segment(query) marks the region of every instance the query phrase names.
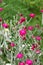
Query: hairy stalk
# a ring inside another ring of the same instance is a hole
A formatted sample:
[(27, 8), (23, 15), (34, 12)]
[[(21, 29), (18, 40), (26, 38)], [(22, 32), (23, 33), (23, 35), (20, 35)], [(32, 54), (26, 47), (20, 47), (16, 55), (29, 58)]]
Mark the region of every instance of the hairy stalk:
[(32, 19), (31, 17), (30, 20), (27, 22), (26, 20), (26, 25), (29, 24)]
[(13, 65), (13, 47), (11, 50), (11, 65)]
[(42, 14), (42, 26), (43, 24), (43, 12)]

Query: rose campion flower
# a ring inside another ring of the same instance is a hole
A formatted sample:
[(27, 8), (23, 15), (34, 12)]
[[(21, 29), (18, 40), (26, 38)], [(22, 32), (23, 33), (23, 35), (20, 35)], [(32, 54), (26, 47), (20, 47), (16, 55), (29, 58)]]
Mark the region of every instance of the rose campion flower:
[(29, 15), (32, 19), (33, 17), (34, 19), (35, 15), (34, 13), (30, 13)]
[(3, 11), (3, 8), (0, 8), (0, 12)]
[(19, 21), (20, 24), (26, 21), (26, 19), (27, 18), (21, 17)]
[(33, 26), (28, 26), (28, 30), (32, 31), (34, 28)]
[(31, 50), (34, 50), (35, 49), (33, 45), (31, 48)]
[(34, 49), (38, 47), (38, 45), (37, 44), (32, 44), (31, 50), (36, 50)]
[(9, 25), (5, 23), (4, 24), (3, 22), (2, 27), (7, 28), (9, 27)]
[(36, 40), (40, 41), (41, 39), (41, 37), (40, 36), (36, 36)]
[(25, 62), (19, 62), (18, 65), (25, 65)]
[(2, 18), (0, 18), (0, 22), (2, 22)]
[(42, 13), (43, 13), (43, 9), (39, 11), (41, 12)]
[(25, 29), (21, 29), (19, 32), (21, 36), (22, 36), (26, 35), (26, 30)]
[(21, 59), (22, 57), (23, 59), (23, 54), (22, 53), (18, 53), (17, 56), (17, 58)]
[(12, 47), (16, 46), (15, 45), (14, 42), (11, 42), (10, 45)]
[(36, 50), (36, 54), (40, 54), (40, 50)]
[(33, 65), (33, 61), (29, 59), (27, 59), (26, 62), (27, 65)]

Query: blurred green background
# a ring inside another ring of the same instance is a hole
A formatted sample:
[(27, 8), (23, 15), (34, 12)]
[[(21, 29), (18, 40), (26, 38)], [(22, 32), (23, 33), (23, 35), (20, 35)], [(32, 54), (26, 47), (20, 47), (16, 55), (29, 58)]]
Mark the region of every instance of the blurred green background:
[(20, 13), (25, 14), (23, 15), (28, 17), (29, 13), (33, 12), (34, 13), (37, 15), (37, 18), (40, 18), (40, 10), (43, 9), (43, 0), (4, 0), (2, 1), (4, 2), (0, 3), (0, 7), (3, 7), (5, 9), (1, 12), (0, 13), (0, 17), (2, 17), (4, 19), (10, 19), (14, 16), (12, 15), (15, 15)]
[[(34, 18), (34, 20), (32, 20), (33, 22), (30, 23), (34, 25), (35, 24), (38, 23), (38, 24), (41, 24), (41, 13), (40, 12), (41, 9), (43, 9), (43, 0), (3, 0), (2, 3), (0, 3), (0, 7), (4, 8), (4, 10), (2, 12), (0, 12), (0, 17), (2, 17), (3, 19), (7, 20), (7, 19), (10, 20), (10, 19), (13, 19), (13, 16), (15, 16), (16, 14), (19, 14), (22, 13), (26, 17), (29, 19), (29, 15), (30, 13), (35, 13), (36, 14), (36, 18)], [(34, 23), (33, 23), (34, 22)]]

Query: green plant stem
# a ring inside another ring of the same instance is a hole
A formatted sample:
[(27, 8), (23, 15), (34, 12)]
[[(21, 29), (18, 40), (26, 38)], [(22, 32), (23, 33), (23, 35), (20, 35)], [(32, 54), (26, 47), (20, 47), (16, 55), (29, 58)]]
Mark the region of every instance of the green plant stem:
[(10, 32), (12, 28), (12, 20), (10, 20)]
[(11, 54), (11, 65), (13, 65), (13, 49), (12, 47)]
[(21, 49), (20, 43), (21, 45), (21, 39), (19, 34), (19, 51), (21, 50), (20, 47)]
[(26, 21), (27, 22), (26, 25), (28, 25), (32, 19), (31, 17), (28, 22)]
[(42, 26), (43, 24), (43, 12), (42, 14)]

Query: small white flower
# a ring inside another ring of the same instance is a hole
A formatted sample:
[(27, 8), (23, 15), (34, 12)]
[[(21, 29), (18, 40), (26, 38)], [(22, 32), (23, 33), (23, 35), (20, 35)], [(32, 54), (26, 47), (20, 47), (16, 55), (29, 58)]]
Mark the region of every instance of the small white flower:
[(5, 29), (4, 28), (5, 32), (9, 32), (9, 29)]
[(12, 65), (9, 63), (5, 64), (8, 65)]
[(41, 53), (38, 55), (41, 56), (43, 54)]
[(23, 43), (22, 47), (26, 46), (24, 45)]

